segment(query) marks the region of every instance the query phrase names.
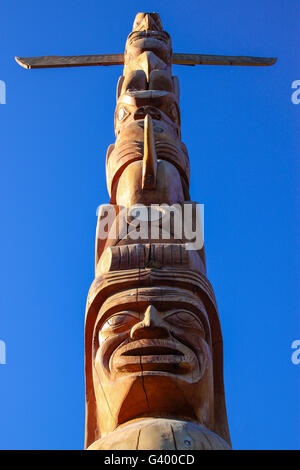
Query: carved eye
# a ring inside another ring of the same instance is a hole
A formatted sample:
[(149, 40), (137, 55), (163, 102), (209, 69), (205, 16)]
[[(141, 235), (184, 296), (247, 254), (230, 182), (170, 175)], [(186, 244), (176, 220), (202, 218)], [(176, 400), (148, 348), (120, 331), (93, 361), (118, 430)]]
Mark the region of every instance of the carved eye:
[(179, 311), (181, 312), (176, 312), (170, 315), (166, 318), (167, 322), (175, 326), (180, 327), (191, 328), (199, 330), (205, 333), (204, 327), (201, 321), (192, 314), (186, 311)]
[(134, 318), (132, 315), (125, 313), (121, 313), (123, 314), (118, 314), (114, 315), (107, 320), (104, 324), (101, 329), (101, 332), (110, 331), (112, 331), (128, 325), (131, 324)]
[(120, 107), (118, 111), (117, 116), (118, 120), (121, 121), (125, 119), (128, 115), (129, 114), (127, 110), (123, 107)]
[(127, 313), (119, 313), (111, 316), (103, 325), (99, 331), (98, 336), (100, 346), (109, 336), (121, 333), (127, 331), (131, 329), (133, 325), (138, 320), (134, 316), (126, 312)]

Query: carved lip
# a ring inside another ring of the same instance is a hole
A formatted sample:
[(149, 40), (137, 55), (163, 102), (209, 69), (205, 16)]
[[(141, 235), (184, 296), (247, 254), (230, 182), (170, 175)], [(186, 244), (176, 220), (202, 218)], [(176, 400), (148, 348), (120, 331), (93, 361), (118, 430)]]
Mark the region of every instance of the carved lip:
[(198, 361), (193, 351), (181, 343), (168, 340), (156, 339), (141, 339), (127, 344), (118, 348), (111, 358), (111, 363), (110, 365), (122, 372), (129, 373), (127, 372), (152, 371), (179, 372), (186, 373), (191, 369), (191, 365)]
[(162, 339), (151, 339), (146, 338), (134, 341), (133, 341), (121, 347), (118, 351), (118, 355), (123, 356), (149, 356), (168, 355), (177, 355), (184, 356), (186, 353), (186, 351), (182, 351), (183, 348), (187, 349), (184, 345), (178, 344), (173, 341)]
[(128, 44), (130, 45), (135, 41), (139, 39), (156, 39), (160, 41), (164, 41), (167, 45), (170, 39), (169, 35), (165, 31), (149, 30), (143, 30), (139, 31), (134, 31), (128, 35)]
[(123, 356), (148, 356), (169, 355), (179, 355), (183, 356), (184, 354), (183, 353), (176, 350), (176, 349), (163, 346), (153, 346), (149, 345), (151, 346), (143, 346), (128, 350), (129, 351), (125, 351), (120, 355)]

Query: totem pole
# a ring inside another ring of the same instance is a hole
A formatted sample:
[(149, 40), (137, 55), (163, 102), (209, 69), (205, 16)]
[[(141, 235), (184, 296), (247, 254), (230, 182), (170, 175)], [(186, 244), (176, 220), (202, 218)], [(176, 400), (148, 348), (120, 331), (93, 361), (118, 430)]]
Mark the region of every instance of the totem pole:
[[(189, 200), (189, 157), (185, 146), (181, 140), (178, 79), (171, 73), (172, 49), (170, 36), (163, 30), (158, 14), (140, 14), (136, 16), (132, 31), (128, 37), (124, 57), (124, 71), (118, 82), (115, 121), (116, 142), (108, 147), (106, 159), (107, 186), (110, 197), (110, 207), (103, 206), (99, 212), (96, 240), (96, 274), (88, 296), (85, 329), (86, 391), (86, 448), (95, 450), (108, 449), (231, 449), (224, 397), (221, 330), (214, 293), (206, 277), (204, 249), (202, 245), (191, 249), (186, 230), (177, 237), (175, 232), (178, 224), (185, 227), (184, 212), (189, 207), (191, 218), (198, 222), (196, 204)], [(137, 239), (137, 220), (150, 222), (151, 227)], [(170, 207), (176, 221), (167, 234), (165, 220), (170, 221)], [(118, 223), (109, 223), (108, 216), (118, 218)]]
[(198, 205), (190, 200), (189, 189), (190, 164), (187, 149), (181, 140), (178, 78), (172, 75), (171, 63), (186, 65), (204, 64), (219, 65), (272, 65), (277, 59), (266, 58), (215, 56), (191, 54), (173, 54), (170, 35), (163, 30), (159, 15), (155, 13), (138, 13), (128, 37), (124, 54), (89, 56), (15, 58), (24, 68), (68, 67), (86, 65), (111, 65), (124, 64), (124, 71), (117, 84), (117, 102), (114, 121), (116, 141), (108, 147), (106, 159), (106, 175), (110, 204), (99, 209), (96, 236), (95, 259), (95, 277), (88, 294), (85, 324), (86, 422), (85, 448), (92, 450), (158, 450), (231, 449), (226, 411), (223, 378), (222, 336), (214, 292), (207, 278), (203, 242), (194, 239), (201, 226)]

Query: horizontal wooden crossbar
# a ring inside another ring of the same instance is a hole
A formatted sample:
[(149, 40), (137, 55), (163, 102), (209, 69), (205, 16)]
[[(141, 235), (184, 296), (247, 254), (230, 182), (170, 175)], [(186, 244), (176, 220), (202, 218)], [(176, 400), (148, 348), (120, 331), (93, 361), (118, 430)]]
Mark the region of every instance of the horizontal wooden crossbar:
[[(122, 65), (124, 62), (124, 54), (110, 54), (108, 55), (92, 55), (70, 56), (52, 56), (30, 57), (17, 57), (15, 58), (18, 64), (27, 69), (62, 67), (91, 66), (99, 66)], [(274, 58), (250, 57), (246, 56), (236, 56), (214, 55), (174, 53), (172, 60), (173, 64), (182, 65), (188, 65), (192, 66), (197, 65), (227, 65), (250, 66), (269, 66), (274, 64), (278, 60)]]

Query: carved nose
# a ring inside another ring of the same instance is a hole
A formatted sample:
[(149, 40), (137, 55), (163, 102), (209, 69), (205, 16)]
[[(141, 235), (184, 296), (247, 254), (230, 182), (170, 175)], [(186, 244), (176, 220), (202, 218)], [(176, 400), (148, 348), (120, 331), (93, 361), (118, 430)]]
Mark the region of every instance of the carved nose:
[(145, 339), (150, 338), (154, 339), (165, 338), (169, 335), (167, 328), (162, 325), (160, 321), (159, 314), (156, 308), (151, 304), (145, 311), (143, 320), (133, 326), (130, 333), (130, 337), (135, 340), (140, 339)]

